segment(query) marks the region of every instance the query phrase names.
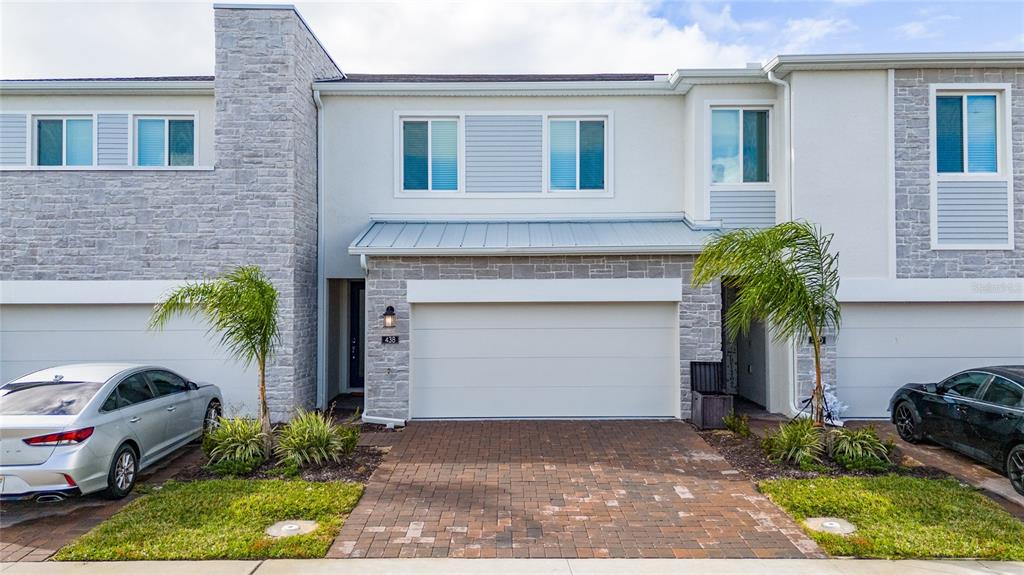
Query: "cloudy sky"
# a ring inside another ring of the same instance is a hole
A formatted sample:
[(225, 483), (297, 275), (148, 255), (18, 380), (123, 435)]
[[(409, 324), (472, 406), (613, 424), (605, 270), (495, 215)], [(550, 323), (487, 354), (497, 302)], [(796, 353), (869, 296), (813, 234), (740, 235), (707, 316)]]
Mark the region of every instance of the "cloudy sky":
[[(682, 67), (741, 67), (747, 62), (763, 62), (776, 54), (908, 51), (1024, 50), (1024, 1), (903, 2), (859, 0), (795, 2), (765, 0), (721, 2), (638, 0), (613, 2), (593, 1), (463, 1), (401, 0), (296, 2), (297, 7), (341, 67), (348, 72), (486, 73), (621, 72), (667, 72)], [(213, 74), (213, 30), (211, 2), (12, 2), (0, 0), (0, 78), (19, 78)]]

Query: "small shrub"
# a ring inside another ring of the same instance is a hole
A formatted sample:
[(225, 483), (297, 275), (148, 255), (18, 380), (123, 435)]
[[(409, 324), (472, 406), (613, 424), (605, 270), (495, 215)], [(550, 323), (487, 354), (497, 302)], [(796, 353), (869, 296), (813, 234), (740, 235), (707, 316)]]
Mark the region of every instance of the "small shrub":
[(358, 428), (339, 426), (328, 416), (318, 412), (300, 410), (294, 419), (279, 432), (275, 453), (281, 461), (290, 460), (300, 467), (311, 464), (320, 465), (328, 461), (338, 462), (342, 456), (350, 453), (355, 449), (359, 436)]
[(250, 475), (258, 469), (264, 460), (261, 458), (244, 460), (236, 459), (221, 459), (208, 465), (208, 469), (218, 476), (226, 478), (239, 477)]
[(300, 477), (300, 466), (292, 459), (286, 459), (279, 462), (275, 468), (276, 471), (283, 477), (289, 479), (295, 479)]
[(845, 469), (849, 471), (858, 471), (881, 472), (887, 471), (891, 468), (891, 464), (887, 461), (872, 456), (852, 457), (837, 455), (833, 459)]
[(723, 417), (723, 423), (728, 430), (742, 437), (751, 437), (751, 431), (749, 425), (749, 419), (747, 415), (737, 415), (733, 412)]
[(207, 434), (207, 438), (204, 442), (204, 448), (210, 460), (211, 465), (224, 461), (231, 461), (236, 463), (226, 465), (234, 465), (258, 467), (266, 458), (264, 450), (264, 437), (259, 420), (248, 418), (220, 418), (218, 426)]
[(796, 419), (780, 426), (778, 430), (767, 435), (762, 442), (762, 446), (769, 460), (774, 463), (790, 463), (799, 465), (819, 462), (823, 451), (821, 434), (810, 419)]
[(853, 430), (846, 428), (831, 431), (828, 435), (828, 454), (838, 461), (841, 457), (848, 460), (871, 458), (889, 462), (890, 447), (880, 438), (878, 433), (871, 426), (857, 430)]

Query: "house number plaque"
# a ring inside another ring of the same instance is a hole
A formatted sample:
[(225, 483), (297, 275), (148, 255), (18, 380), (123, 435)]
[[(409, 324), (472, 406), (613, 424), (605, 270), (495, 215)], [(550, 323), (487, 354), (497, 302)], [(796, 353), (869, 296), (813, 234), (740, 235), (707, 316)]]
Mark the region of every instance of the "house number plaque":
[(381, 337), (381, 344), (395, 344), (399, 343), (399, 335), (385, 335)]

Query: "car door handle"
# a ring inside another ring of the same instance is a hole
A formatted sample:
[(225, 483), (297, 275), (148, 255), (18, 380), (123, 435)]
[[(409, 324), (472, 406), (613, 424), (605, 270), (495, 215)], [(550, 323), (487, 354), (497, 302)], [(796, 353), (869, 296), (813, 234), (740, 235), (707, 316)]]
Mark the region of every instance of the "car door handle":
[(136, 416), (130, 419), (129, 420), (130, 423), (135, 423), (141, 421), (141, 418)]
[(170, 406), (165, 409), (169, 412), (172, 412), (176, 410), (176, 406)]

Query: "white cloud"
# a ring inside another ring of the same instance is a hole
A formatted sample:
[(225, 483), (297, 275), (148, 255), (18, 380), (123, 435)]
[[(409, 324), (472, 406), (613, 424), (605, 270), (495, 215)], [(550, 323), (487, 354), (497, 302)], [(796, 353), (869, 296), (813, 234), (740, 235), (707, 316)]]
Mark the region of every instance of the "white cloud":
[[(384, 72), (609, 72), (632, 71), (667, 73), (679, 67), (740, 66), (765, 52), (739, 40), (709, 38), (701, 24), (678, 25), (654, 13), (660, 4), (655, 0), (628, 2), (499, 2), (494, 0), (467, 2), (300, 2), (297, 7), (345, 71)], [(209, 2), (84, 3), (6, 3), (0, 4), (0, 78), (198, 74), (213, 73), (213, 14)], [(727, 6), (718, 16), (722, 26), (749, 26), (734, 21)]]
[(692, 2), (689, 7), (690, 18), (703, 29), (713, 34), (724, 32), (738, 33), (747, 32), (763, 32), (770, 29), (770, 23), (764, 20), (758, 20), (736, 21), (732, 15), (732, 7), (728, 4), (723, 6), (719, 12), (710, 11), (703, 2)]
[(782, 34), (783, 42), (780, 53), (787, 54), (805, 53), (826, 38), (855, 29), (855, 27), (849, 20), (837, 18), (802, 18), (788, 20)]
[(894, 28), (895, 31), (904, 37), (913, 40), (918, 40), (939, 37), (942, 33), (942, 22), (956, 21), (960, 18), (954, 16), (943, 14), (932, 15), (920, 20), (910, 21)]

